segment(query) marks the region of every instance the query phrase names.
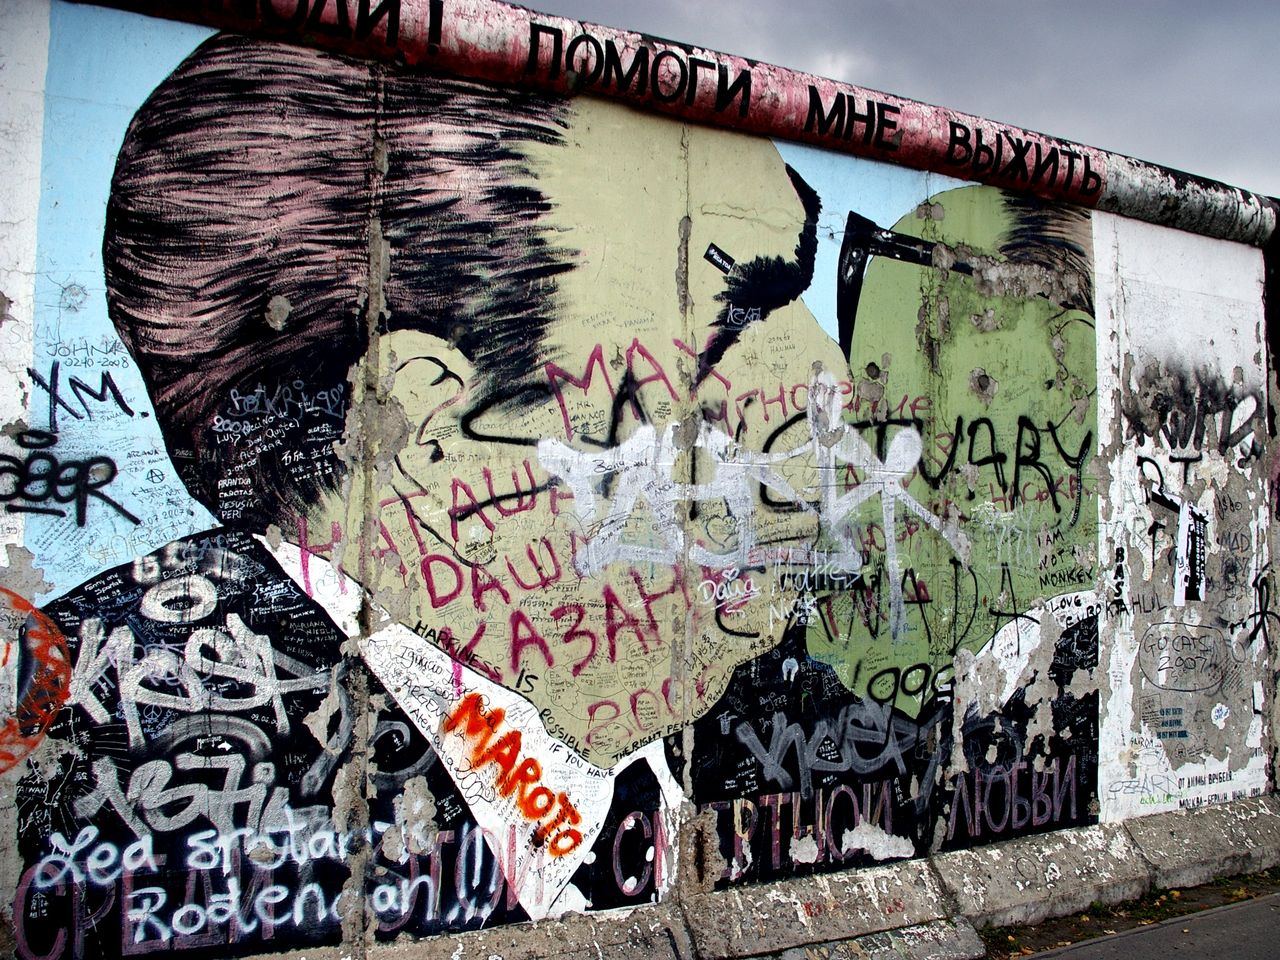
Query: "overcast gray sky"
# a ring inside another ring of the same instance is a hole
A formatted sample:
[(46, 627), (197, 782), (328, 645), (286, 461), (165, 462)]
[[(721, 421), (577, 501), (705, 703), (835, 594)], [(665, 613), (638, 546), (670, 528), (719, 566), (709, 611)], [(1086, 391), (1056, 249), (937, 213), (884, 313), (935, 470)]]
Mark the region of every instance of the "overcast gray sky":
[(941, 0), (900, 0), (873, 4), (839, 0), (524, 0), (524, 5), (548, 13), (638, 31), (769, 62), (940, 105), (1165, 165), (1273, 196), (1280, 196), (1280, 64), (1275, 43), (1280, 31), (1280, 3), (1234, 2), (1055, 0), (980, 0), (962, 5)]

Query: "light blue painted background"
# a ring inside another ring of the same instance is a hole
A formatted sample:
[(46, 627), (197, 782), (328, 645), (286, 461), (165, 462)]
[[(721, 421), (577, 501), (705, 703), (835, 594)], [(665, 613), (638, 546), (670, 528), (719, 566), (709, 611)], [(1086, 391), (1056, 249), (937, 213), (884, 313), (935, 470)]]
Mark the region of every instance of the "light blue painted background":
[(835, 301), (838, 259), (848, 212), (853, 210), (884, 228), (890, 228), (903, 216), (915, 210), (919, 204), (934, 194), (969, 184), (944, 175), (913, 170), (782, 141), (775, 141), (783, 160), (797, 171), (823, 200), (818, 227), (819, 242), (813, 282), (802, 298), (827, 335), (838, 341)]
[[(74, 409), (84, 412), (66, 386), (73, 375), (97, 391), (103, 372), (109, 372), (135, 413), (129, 418), (112, 402), (88, 402), (94, 416), (77, 421), (62, 410), (55, 453), (61, 461), (106, 456), (115, 460), (120, 473), (104, 491), (142, 521), (136, 526), (107, 504), (91, 499), (84, 528), (76, 527), (72, 503), (65, 518), (32, 515), (27, 518), (26, 545), (35, 553), (54, 589), (44, 599), (61, 594), (104, 568), (119, 564), (181, 535), (214, 525), (211, 516), (190, 498), (170, 467), (142, 382), (131, 361), (120, 367), (119, 341), (107, 317), (101, 253), (106, 204), (116, 156), (133, 113), (157, 85), (211, 30), (101, 8), (55, 1), (51, 9), (38, 232), (33, 351), (35, 372), (49, 380), (52, 361), (60, 360), (60, 394)], [(40, 430), (48, 426), (48, 393), (34, 386), (30, 402), (30, 425)]]

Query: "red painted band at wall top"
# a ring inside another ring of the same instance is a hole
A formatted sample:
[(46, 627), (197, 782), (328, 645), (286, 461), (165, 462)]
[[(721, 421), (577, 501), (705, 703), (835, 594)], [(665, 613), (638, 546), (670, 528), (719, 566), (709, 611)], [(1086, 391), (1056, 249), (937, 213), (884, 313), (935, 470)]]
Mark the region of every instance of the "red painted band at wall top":
[(108, 5), (156, 16), (295, 41), (420, 69), (566, 94), (591, 93), (683, 119), (799, 142), (1097, 208), (1214, 237), (1262, 246), (1274, 231), (1280, 206), (1274, 199), (1109, 152), (970, 115), (772, 65), (608, 27), (546, 15), (496, 0), (105, 0)]

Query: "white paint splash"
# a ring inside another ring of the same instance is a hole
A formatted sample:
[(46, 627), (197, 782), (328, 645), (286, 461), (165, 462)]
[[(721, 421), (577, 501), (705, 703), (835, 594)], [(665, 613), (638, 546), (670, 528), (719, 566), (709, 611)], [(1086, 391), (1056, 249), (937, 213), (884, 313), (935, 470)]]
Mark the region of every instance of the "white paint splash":
[(878, 826), (867, 822), (861, 822), (852, 830), (846, 830), (842, 836), (842, 851), (846, 856), (854, 850), (863, 850), (875, 860), (880, 861), (913, 857), (915, 855), (914, 844), (907, 838), (891, 835)]

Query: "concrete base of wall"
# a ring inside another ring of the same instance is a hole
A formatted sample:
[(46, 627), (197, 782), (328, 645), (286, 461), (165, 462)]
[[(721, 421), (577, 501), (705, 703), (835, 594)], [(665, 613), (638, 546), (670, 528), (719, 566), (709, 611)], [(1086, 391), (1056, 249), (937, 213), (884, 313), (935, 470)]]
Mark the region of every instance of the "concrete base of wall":
[(581, 916), (372, 948), (368, 955), (376, 960), (412, 955), (415, 960), (512, 960), (523, 958), (718, 960), (745, 957), (773, 960), (890, 960), (959, 960), (986, 956), (974, 927), (1035, 922), (1081, 910), (1094, 901), (1113, 903), (1141, 895), (1150, 889), (1196, 885), (1217, 877), (1265, 869), (1280, 863), (1280, 799), (1268, 797), (1053, 833), (883, 867), (719, 892), (671, 896), (669, 904), (623, 912)]

